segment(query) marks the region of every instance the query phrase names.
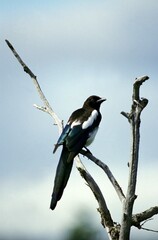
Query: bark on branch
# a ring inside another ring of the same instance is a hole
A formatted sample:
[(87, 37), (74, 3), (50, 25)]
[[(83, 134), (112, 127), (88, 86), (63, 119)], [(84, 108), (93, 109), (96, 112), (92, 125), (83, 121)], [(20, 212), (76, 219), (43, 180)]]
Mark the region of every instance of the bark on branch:
[(141, 224), (142, 222), (147, 220), (151, 218), (155, 215), (158, 214), (158, 206), (154, 206), (156, 207), (152, 207), (140, 213), (138, 213), (132, 216), (132, 225), (140, 229), (142, 228), (142, 224)]
[(146, 106), (148, 102), (148, 100), (144, 98), (140, 99), (139, 92), (141, 84), (150, 78), (147, 76), (142, 76), (144, 77), (136, 78), (136, 79), (133, 85), (132, 105), (130, 113), (128, 113), (122, 112), (122, 115), (128, 118), (128, 120), (131, 126), (132, 137), (131, 150), (131, 159), (129, 165), (129, 176), (127, 192), (126, 196), (126, 200), (124, 201), (123, 208), (122, 220), (120, 234), (120, 240), (129, 240), (130, 236), (130, 230), (132, 223), (132, 214), (134, 202), (137, 196), (135, 194), (136, 185), (137, 177), (138, 164), (139, 152), (140, 130), (140, 115), (142, 111)]
[(125, 196), (119, 184), (112, 173), (107, 165), (100, 160), (95, 157), (90, 153), (82, 149), (80, 152), (81, 154), (85, 156), (92, 161), (101, 168), (105, 172), (113, 186), (121, 202), (123, 202), (125, 200)]
[[(81, 165), (81, 161), (77, 163), (77, 168), (79, 171), (81, 175), (85, 180), (93, 193), (97, 201), (99, 206), (98, 211), (100, 213), (101, 217), (101, 222), (104, 228), (106, 228), (107, 232), (109, 235), (109, 239), (110, 239), (114, 240), (118, 238), (115, 238), (114, 235), (118, 235), (114, 226), (114, 223), (111, 216), (110, 212), (108, 208), (105, 200), (99, 187), (93, 178), (86, 169), (82, 163)], [(113, 235), (113, 237), (110, 236)]]

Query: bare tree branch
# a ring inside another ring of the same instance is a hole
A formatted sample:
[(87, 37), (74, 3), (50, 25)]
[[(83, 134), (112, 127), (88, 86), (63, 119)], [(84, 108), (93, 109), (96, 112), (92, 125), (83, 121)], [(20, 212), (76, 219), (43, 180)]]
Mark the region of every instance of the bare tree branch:
[(140, 86), (147, 80), (150, 78), (147, 76), (142, 76), (140, 77), (135, 79), (135, 81), (133, 85), (133, 93), (132, 100), (135, 101), (135, 100), (139, 102), (140, 100), (140, 93), (139, 89), (140, 91)]
[(123, 208), (122, 222), (121, 225), (120, 236), (119, 240), (129, 240), (130, 234), (130, 230), (132, 222), (132, 214), (134, 202), (137, 196), (135, 194), (136, 185), (137, 177), (138, 162), (139, 154), (140, 129), (140, 115), (142, 111), (147, 104), (148, 100), (144, 98), (140, 100), (139, 93), (140, 88), (141, 84), (150, 78), (148, 76), (144, 76), (136, 79), (134, 84), (133, 85), (133, 92), (132, 99), (133, 103), (132, 104), (130, 114), (122, 112), (121, 114), (127, 117), (130, 123), (132, 132), (132, 137), (131, 154), (131, 158), (129, 166), (129, 176), (127, 192), (126, 196), (126, 200), (124, 201)]
[(40, 98), (42, 101), (44, 105), (44, 107), (40, 107), (36, 105), (34, 105), (34, 106), (39, 109), (50, 114), (53, 118), (56, 124), (58, 125), (59, 133), (61, 133), (63, 126), (62, 127), (62, 122), (55, 113), (51, 107), (42, 90), (37, 80), (37, 78), (27, 65), (25, 64), (19, 55), (11, 44), (8, 40), (5, 40), (8, 46), (20, 64), (23, 68), (23, 69), (32, 79), (38, 93)]
[[(98, 212), (100, 213), (101, 217), (101, 222), (104, 228), (106, 228), (108, 234), (109, 233), (112, 231), (114, 231), (114, 224), (109, 210), (108, 209), (107, 205), (101, 191), (99, 187), (95, 181), (86, 169), (81, 161), (77, 163), (77, 168), (79, 171), (81, 175), (85, 180), (93, 193), (98, 203), (99, 207)], [(109, 234), (110, 239), (114, 239), (116, 238), (111, 238), (111, 234)]]
[(140, 213), (138, 213), (132, 216), (132, 225), (140, 229), (143, 229), (142, 226), (141, 222), (142, 223), (144, 221), (148, 220), (155, 215), (158, 214), (158, 206), (154, 206), (156, 207), (152, 207)]
[(113, 186), (114, 187), (117, 194), (121, 202), (123, 202), (125, 200), (125, 196), (120, 186), (115, 178), (107, 165), (95, 157), (90, 153), (82, 149), (80, 152), (81, 154), (85, 156), (96, 164), (101, 168), (102, 168), (104, 172), (105, 172)]

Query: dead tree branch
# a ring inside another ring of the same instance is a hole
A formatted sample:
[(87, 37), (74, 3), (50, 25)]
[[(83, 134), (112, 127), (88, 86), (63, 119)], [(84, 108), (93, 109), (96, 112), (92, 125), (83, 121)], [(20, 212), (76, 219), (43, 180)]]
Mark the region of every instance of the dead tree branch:
[(38, 93), (40, 98), (42, 101), (44, 105), (44, 106), (41, 107), (35, 104), (34, 105), (37, 109), (41, 110), (49, 114), (53, 117), (55, 124), (58, 125), (59, 133), (61, 133), (63, 126), (62, 127), (62, 122), (55, 113), (51, 107), (42, 90), (37, 80), (37, 78), (34, 74), (30, 69), (23, 61), (10, 42), (7, 40), (5, 40), (8, 46), (20, 64), (23, 68), (23, 69), (31, 78), (32, 79)]
[(142, 226), (141, 222), (142, 223), (144, 221), (151, 219), (154, 215), (158, 214), (158, 206), (154, 206), (156, 207), (152, 207), (140, 213), (138, 213), (132, 216), (132, 225), (140, 229), (143, 229)]
[(122, 115), (129, 119), (128, 120), (131, 126), (132, 135), (131, 152), (131, 158), (129, 166), (129, 177), (126, 198), (123, 205), (123, 211), (121, 227), (119, 240), (129, 240), (130, 236), (130, 230), (132, 222), (132, 214), (134, 202), (137, 196), (135, 194), (136, 185), (137, 177), (138, 162), (139, 154), (140, 129), (140, 121), (141, 123), (140, 116), (142, 111), (146, 106), (148, 102), (148, 100), (144, 98), (140, 99), (139, 92), (141, 84), (150, 78), (147, 76), (142, 76), (144, 77), (137, 78), (134, 83), (133, 86), (132, 104), (130, 113), (128, 113), (122, 112)]
[(105, 172), (113, 186), (121, 202), (123, 202), (125, 200), (125, 196), (119, 184), (115, 178), (107, 165), (100, 160), (95, 157), (90, 153), (82, 149), (80, 153), (85, 156), (92, 161), (101, 168), (102, 168), (104, 172)]
[(106, 228), (108, 235), (109, 233), (109, 238), (110, 240), (114, 240), (119, 239), (115, 237), (119, 234), (114, 226), (114, 225), (110, 212), (108, 208), (105, 200), (99, 187), (93, 178), (86, 169), (83, 164), (81, 165), (80, 166), (81, 160), (77, 165), (77, 169), (78, 169), (81, 175), (85, 180), (93, 193), (97, 201), (99, 206), (98, 211), (100, 213), (101, 217), (101, 222), (104, 228)]

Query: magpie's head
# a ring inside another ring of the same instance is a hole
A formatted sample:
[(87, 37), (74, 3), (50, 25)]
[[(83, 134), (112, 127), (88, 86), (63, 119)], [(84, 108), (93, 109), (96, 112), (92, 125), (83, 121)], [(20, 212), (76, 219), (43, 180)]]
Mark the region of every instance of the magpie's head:
[(106, 99), (105, 98), (101, 98), (98, 96), (93, 95), (88, 98), (87, 99), (84, 103), (83, 107), (85, 108), (90, 107), (94, 109), (99, 110), (100, 106), (102, 102), (106, 101)]

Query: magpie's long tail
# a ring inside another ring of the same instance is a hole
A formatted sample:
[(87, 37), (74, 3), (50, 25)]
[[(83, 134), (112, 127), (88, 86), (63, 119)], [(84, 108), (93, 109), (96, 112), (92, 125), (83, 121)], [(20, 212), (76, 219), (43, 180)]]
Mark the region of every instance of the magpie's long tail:
[(66, 187), (72, 168), (74, 155), (70, 160), (70, 156), (71, 154), (65, 146), (63, 146), (63, 147), (59, 162), (57, 167), (56, 174), (54, 182), (54, 186), (52, 196), (50, 207), (50, 209), (54, 210), (58, 201), (61, 199), (65, 186)]

